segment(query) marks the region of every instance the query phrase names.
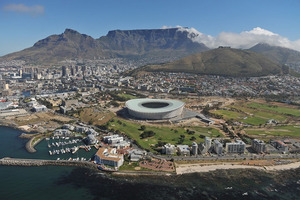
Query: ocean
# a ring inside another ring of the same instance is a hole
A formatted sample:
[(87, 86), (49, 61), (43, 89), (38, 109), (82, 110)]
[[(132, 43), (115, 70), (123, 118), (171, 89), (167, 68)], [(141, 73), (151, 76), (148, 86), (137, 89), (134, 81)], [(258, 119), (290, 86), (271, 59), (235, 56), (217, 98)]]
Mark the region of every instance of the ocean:
[[(300, 169), (269, 173), (256, 170), (219, 170), (207, 173), (198, 173), (174, 176), (115, 176), (90, 169), (73, 167), (57, 166), (29, 167), (5, 166), (0, 166), (0, 199), (10, 200), (19, 199), (70, 199), (74, 200), (81, 199), (97, 199), (101, 200), (130, 199), (193, 199), (230, 199), (234, 198), (241, 199), (299, 199), (300, 195)], [(35, 147), (39, 152), (31, 154), (26, 151), (24, 147), (27, 140), (19, 138), (21, 131), (5, 127), (0, 127), (0, 157), (7, 157), (53, 159), (55, 158), (48, 155), (48, 142), (44, 140)], [(80, 157), (83, 156), (89, 157), (94, 152), (87, 152), (80, 150), (76, 156)]]

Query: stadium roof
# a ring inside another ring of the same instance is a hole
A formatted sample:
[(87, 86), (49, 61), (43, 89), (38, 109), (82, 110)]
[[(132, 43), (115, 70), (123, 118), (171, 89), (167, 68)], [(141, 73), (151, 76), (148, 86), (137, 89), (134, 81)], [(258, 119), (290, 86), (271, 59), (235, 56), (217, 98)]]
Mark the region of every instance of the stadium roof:
[[(176, 100), (157, 99), (150, 99), (147, 98), (143, 99), (133, 99), (126, 102), (126, 107), (137, 112), (148, 113), (157, 113), (166, 112), (170, 111), (175, 110), (183, 106), (184, 106), (184, 102)], [(144, 104), (148, 104), (146, 103), (151, 103), (156, 104), (154, 103), (160, 104), (162, 104), (166, 106), (164, 106), (156, 108), (145, 107)]]

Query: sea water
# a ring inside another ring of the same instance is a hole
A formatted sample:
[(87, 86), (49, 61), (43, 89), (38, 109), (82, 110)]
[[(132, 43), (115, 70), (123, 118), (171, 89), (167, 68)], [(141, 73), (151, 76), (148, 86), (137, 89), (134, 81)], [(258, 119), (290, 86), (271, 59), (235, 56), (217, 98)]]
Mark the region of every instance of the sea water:
[[(83, 168), (60, 166), (27, 167), (7, 166), (0, 166), (0, 199), (28, 199), (32, 200), (37, 199), (70, 199), (74, 200), (81, 199), (152, 199), (230, 199), (234, 198), (239, 199), (299, 199), (300, 193), (300, 169), (269, 173), (263, 171), (253, 170), (219, 170), (207, 173), (198, 173), (174, 176), (114, 176), (94, 170)], [(45, 140), (36, 146), (38, 152), (31, 154), (26, 151), (24, 147), (27, 140), (19, 138), (21, 131), (4, 127), (0, 127), (0, 157), (37, 158), (51, 158), (48, 153), (47, 141)], [(86, 155), (84, 150), (80, 150), (83, 156)]]

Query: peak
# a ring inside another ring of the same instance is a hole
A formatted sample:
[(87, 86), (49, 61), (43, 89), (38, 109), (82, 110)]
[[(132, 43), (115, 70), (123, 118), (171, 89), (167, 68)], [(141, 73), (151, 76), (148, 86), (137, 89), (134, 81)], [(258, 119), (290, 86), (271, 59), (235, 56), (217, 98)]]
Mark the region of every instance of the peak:
[(267, 43), (259, 43), (254, 46), (272, 46)]
[(78, 34), (79, 32), (75, 30), (71, 29), (67, 29), (69, 28), (65, 29), (64, 34), (69, 34), (67, 33), (72, 34)]

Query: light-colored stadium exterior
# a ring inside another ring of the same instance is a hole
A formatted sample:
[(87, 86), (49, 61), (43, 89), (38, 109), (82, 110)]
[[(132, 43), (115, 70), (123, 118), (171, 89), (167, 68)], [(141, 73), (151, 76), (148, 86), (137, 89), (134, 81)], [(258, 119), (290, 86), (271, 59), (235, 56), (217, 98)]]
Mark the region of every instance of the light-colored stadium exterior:
[(174, 118), (178, 116), (181, 116), (185, 103), (181, 101), (176, 100), (154, 99), (149, 99), (145, 98), (147, 99), (133, 99), (126, 102), (126, 106), (130, 115), (138, 119), (158, 120), (162, 120)]

